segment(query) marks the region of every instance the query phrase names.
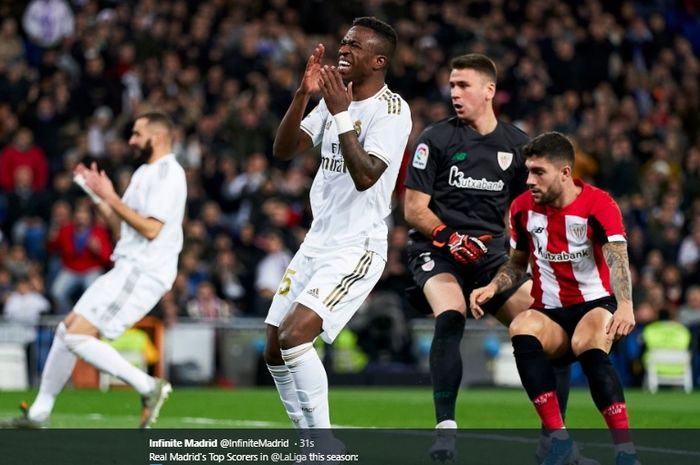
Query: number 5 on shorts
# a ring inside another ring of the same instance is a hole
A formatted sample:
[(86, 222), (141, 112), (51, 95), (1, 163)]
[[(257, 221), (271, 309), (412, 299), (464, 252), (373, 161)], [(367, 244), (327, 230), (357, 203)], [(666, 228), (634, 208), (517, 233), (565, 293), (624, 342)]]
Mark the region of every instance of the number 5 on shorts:
[(287, 269), (284, 275), (281, 280), (280, 286), (277, 292), (279, 295), (283, 296), (289, 293), (292, 284), (291, 277), (297, 272), (291, 269)]

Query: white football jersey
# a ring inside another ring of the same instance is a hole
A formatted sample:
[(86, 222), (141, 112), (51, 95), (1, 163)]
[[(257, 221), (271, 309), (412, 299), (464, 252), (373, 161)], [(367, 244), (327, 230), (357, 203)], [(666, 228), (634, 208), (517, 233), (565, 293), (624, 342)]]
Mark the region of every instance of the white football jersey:
[(302, 121), (301, 128), (311, 137), (314, 146), (321, 144), (321, 163), (310, 190), (310, 200), (313, 216), (311, 227), (300, 249), (305, 255), (316, 256), (354, 244), (363, 244), (366, 248), (379, 254), (386, 259), (388, 226), (386, 221), (391, 212), (391, 199), (412, 125), (410, 110), (406, 101), (399, 95), (390, 91), (386, 85), (376, 94), (365, 100), (351, 102), (348, 110), (360, 143), (366, 152), (382, 160), (388, 167), (372, 187), (362, 192), (357, 190), (345, 165), (334, 118), (329, 112), (324, 100)]
[(149, 241), (123, 220), (121, 226), (121, 236), (115, 247), (112, 257), (113, 261), (126, 260), (134, 263), (143, 272), (150, 274), (160, 281), (169, 289), (176, 278), (178, 257), (183, 245), (183, 235), (182, 224), (184, 215), (187, 191), (185, 172), (172, 153), (150, 164), (143, 164), (134, 172), (122, 199), (125, 204), (142, 216), (155, 218), (164, 224), (157, 237)]

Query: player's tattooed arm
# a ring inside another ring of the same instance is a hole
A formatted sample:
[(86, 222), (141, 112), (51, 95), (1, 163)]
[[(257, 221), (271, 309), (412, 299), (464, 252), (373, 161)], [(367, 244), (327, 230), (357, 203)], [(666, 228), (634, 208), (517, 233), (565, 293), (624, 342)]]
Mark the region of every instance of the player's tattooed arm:
[(617, 300), (620, 301), (631, 302), (632, 298), (632, 289), (628, 255), (626, 242), (617, 241), (615, 242), (609, 242), (603, 245), (602, 248), (605, 259), (610, 271), (610, 279), (612, 288)]
[(628, 255), (626, 242), (618, 241), (606, 243), (602, 247), (603, 253), (610, 272), (610, 281), (612, 289), (618, 303), (617, 309), (608, 322), (605, 329), (609, 344), (616, 340), (629, 334), (633, 329), (635, 325), (635, 318), (632, 303), (632, 290)]
[(526, 274), (529, 257), (529, 252), (518, 250), (511, 250), (510, 259), (502, 265), (493, 279), (492, 282), (495, 286), (495, 292), (498, 293), (504, 290), (512, 287)]
[(495, 276), (486, 286), (473, 290), (469, 297), (469, 308), (474, 318), (479, 319), (485, 315), (485, 311), (482, 307), (485, 303), (492, 299), (496, 294), (515, 285), (526, 272), (529, 258), (529, 251), (512, 250), (510, 258), (506, 263), (501, 266)]

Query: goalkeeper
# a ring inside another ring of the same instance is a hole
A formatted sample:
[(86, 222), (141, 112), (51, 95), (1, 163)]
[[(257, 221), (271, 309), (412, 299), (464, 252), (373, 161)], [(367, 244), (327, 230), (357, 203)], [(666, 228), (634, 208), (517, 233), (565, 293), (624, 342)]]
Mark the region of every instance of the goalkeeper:
[[(424, 307), (435, 316), (435, 329), (429, 358), (437, 427), (437, 440), (430, 453), (434, 460), (447, 461), (454, 459), (455, 404), (462, 377), (462, 363), (460, 345), (465, 326), (468, 297), (472, 290), (487, 284), (507, 258), (506, 252), (505, 217), (511, 200), (525, 190), (526, 170), (520, 148), (530, 140), (525, 133), (513, 125), (496, 119), (492, 104), (496, 89), (496, 67), (492, 60), (481, 54), (469, 54), (452, 59), (450, 79), (451, 99), (456, 115), (429, 126), (418, 138), (414, 152), (409, 161), (406, 181), (405, 218), (412, 227), (408, 252), (410, 267), (417, 287), (408, 295), (415, 307)], [(525, 275), (520, 281), (491, 300), (485, 309), (507, 326), (518, 313), (530, 307), (531, 280)], [(556, 378), (561, 407), (565, 409), (569, 386), (569, 372), (567, 366)], [(543, 458), (548, 442), (544, 436), (536, 455)]]

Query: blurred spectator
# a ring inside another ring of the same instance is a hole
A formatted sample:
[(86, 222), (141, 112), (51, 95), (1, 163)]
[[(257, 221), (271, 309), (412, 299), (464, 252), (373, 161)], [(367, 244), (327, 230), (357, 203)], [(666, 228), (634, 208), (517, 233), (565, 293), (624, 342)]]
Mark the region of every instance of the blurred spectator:
[(48, 250), (59, 255), (61, 259), (61, 267), (51, 287), (51, 294), (56, 303), (56, 313), (65, 314), (70, 311), (75, 301), (73, 297), (80, 294), (109, 267), (112, 246), (107, 229), (94, 223), (91, 208), (87, 204), (83, 203), (77, 206), (74, 212), (72, 221), (51, 232), (49, 236)]
[(18, 168), (25, 166), (29, 167), (32, 173), (33, 189), (36, 193), (46, 187), (48, 178), (48, 165), (46, 157), (42, 149), (34, 143), (32, 131), (25, 127), (20, 129), (14, 139), (13, 143), (5, 148), (0, 154), (0, 189), (6, 192), (10, 192), (14, 189), (15, 179), (15, 174)]
[(237, 210), (233, 219), (233, 225), (235, 230), (239, 230), (243, 224), (249, 221), (256, 206), (253, 202), (253, 198), (267, 178), (268, 175), (267, 170), (268, 165), (266, 156), (261, 153), (254, 153), (246, 160), (245, 167), (245, 171), (237, 175), (228, 185), (222, 186), (224, 202), (235, 203)]
[(700, 325), (700, 285), (695, 285), (689, 286), (685, 294), (685, 303), (680, 308), (678, 314), (678, 321), (688, 327)]
[(7, 217), (3, 229), (15, 244), (23, 244), (30, 250), (32, 258), (42, 258), (44, 248), (43, 244), (45, 231), (45, 225), (49, 215), (50, 199), (45, 191), (35, 191), (33, 185), (33, 174), (29, 166), (20, 166), (14, 173), (13, 189), (7, 197)]
[(229, 318), (232, 314), (232, 310), (230, 304), (217, 296), (213, 285), (208, 281), (203, 281), (198, 285), (195, 297), (188, 302), (187, 307), (187, 313), (190, 318), (201, 320), (221, 320)]
[(95, 158), (101, 158), (105, 157), (108, 147), (112, 140), (116, 138), (115, 130), (111, 126), (113, 119), (113, 111), (107, 106), (100, 106), (95, 111), (87, 131), (87, 137), (88, 153)]
[(681, 243), (678, 255), (678, 263), (684, 272), (689, 275), (697, 272), (700, 259), (700, 221), (697, 221), (693, 226), (689, 235), (684, 238)]
[(159, 317), (163, 322), (166, 328), (172, 327), (174, 325), (178, 322), (179, 317), (184, 316), (185, 314), (178, 304), (175, 291), (171, 290), (165, 294), (154, 311), (152, 315)]
[(274, 295), (279, 287), (287, 267), (291, 261), (292, 255), (290, 251), (285, 247), (282, 234), (276, 230), (271, 230), (262, 234), (260, 238), (261, 248), (266, 254), (258, 264), (256, 268), (255, 288), (257, 293), (257, 300), (255, 306), (255, 314), (260, 315), (264, 315), (268, 310)]
[(10, 64), (22, 58), (24, 52), (22, 43), (18, 31), (18, 25), (15, 18), (7, 17), (2, 20), (0, 27), (0, 68)]
[(61, 127), (67, 120), (67, 115), (59, 111), (56, 107), (54, 99), (48, 96), (43, 96), (38, 99), (34, 116), (30, 120), (30, 126), (36, 137), (37, 143), (45, 154), (50, 168), (50, 173), (55, 173), (62, 168), (62, 152), (60, 131)]
[(185, 298), (189, 299), (195, 296), (200, 284), (208, 280), (210, 275), (206, 264), (201, 261), (197, 252), (193, 250), (184, 251), (184, 249), (180, 256), (179, 267), (185, 278), (186, 288)]
[(218, 253), (216, 259), (216, 264), (213, 277), (213, 281), (216, 287), (218, 294), (223, 296), (228, 301), (235, 303), (237, 307), (244, 305), (245, 298), (248, 291), (241, 281), (240, 275), (244, 271), (235, 254), (232, 250), (226, 250)]
[(12, 277), (9, 271), (4, 268), (0, 268), (0, 305), (4, 306), (5, 303), (10, 294), (13, 292), (14, 288)]
[[(4, 305), (4, 319), (11, 322), (31, 327), (35, 327), (39, 322), (41, 314), (49, 312), (50, 308), (50, 303), (41, 293), (32, 288), (30, 281), (27, 276), (22, 276), (17, 279), (15, 291), (10, 293)], [(32, 340), (24, 342), (33, 342), (33, 337)]]

